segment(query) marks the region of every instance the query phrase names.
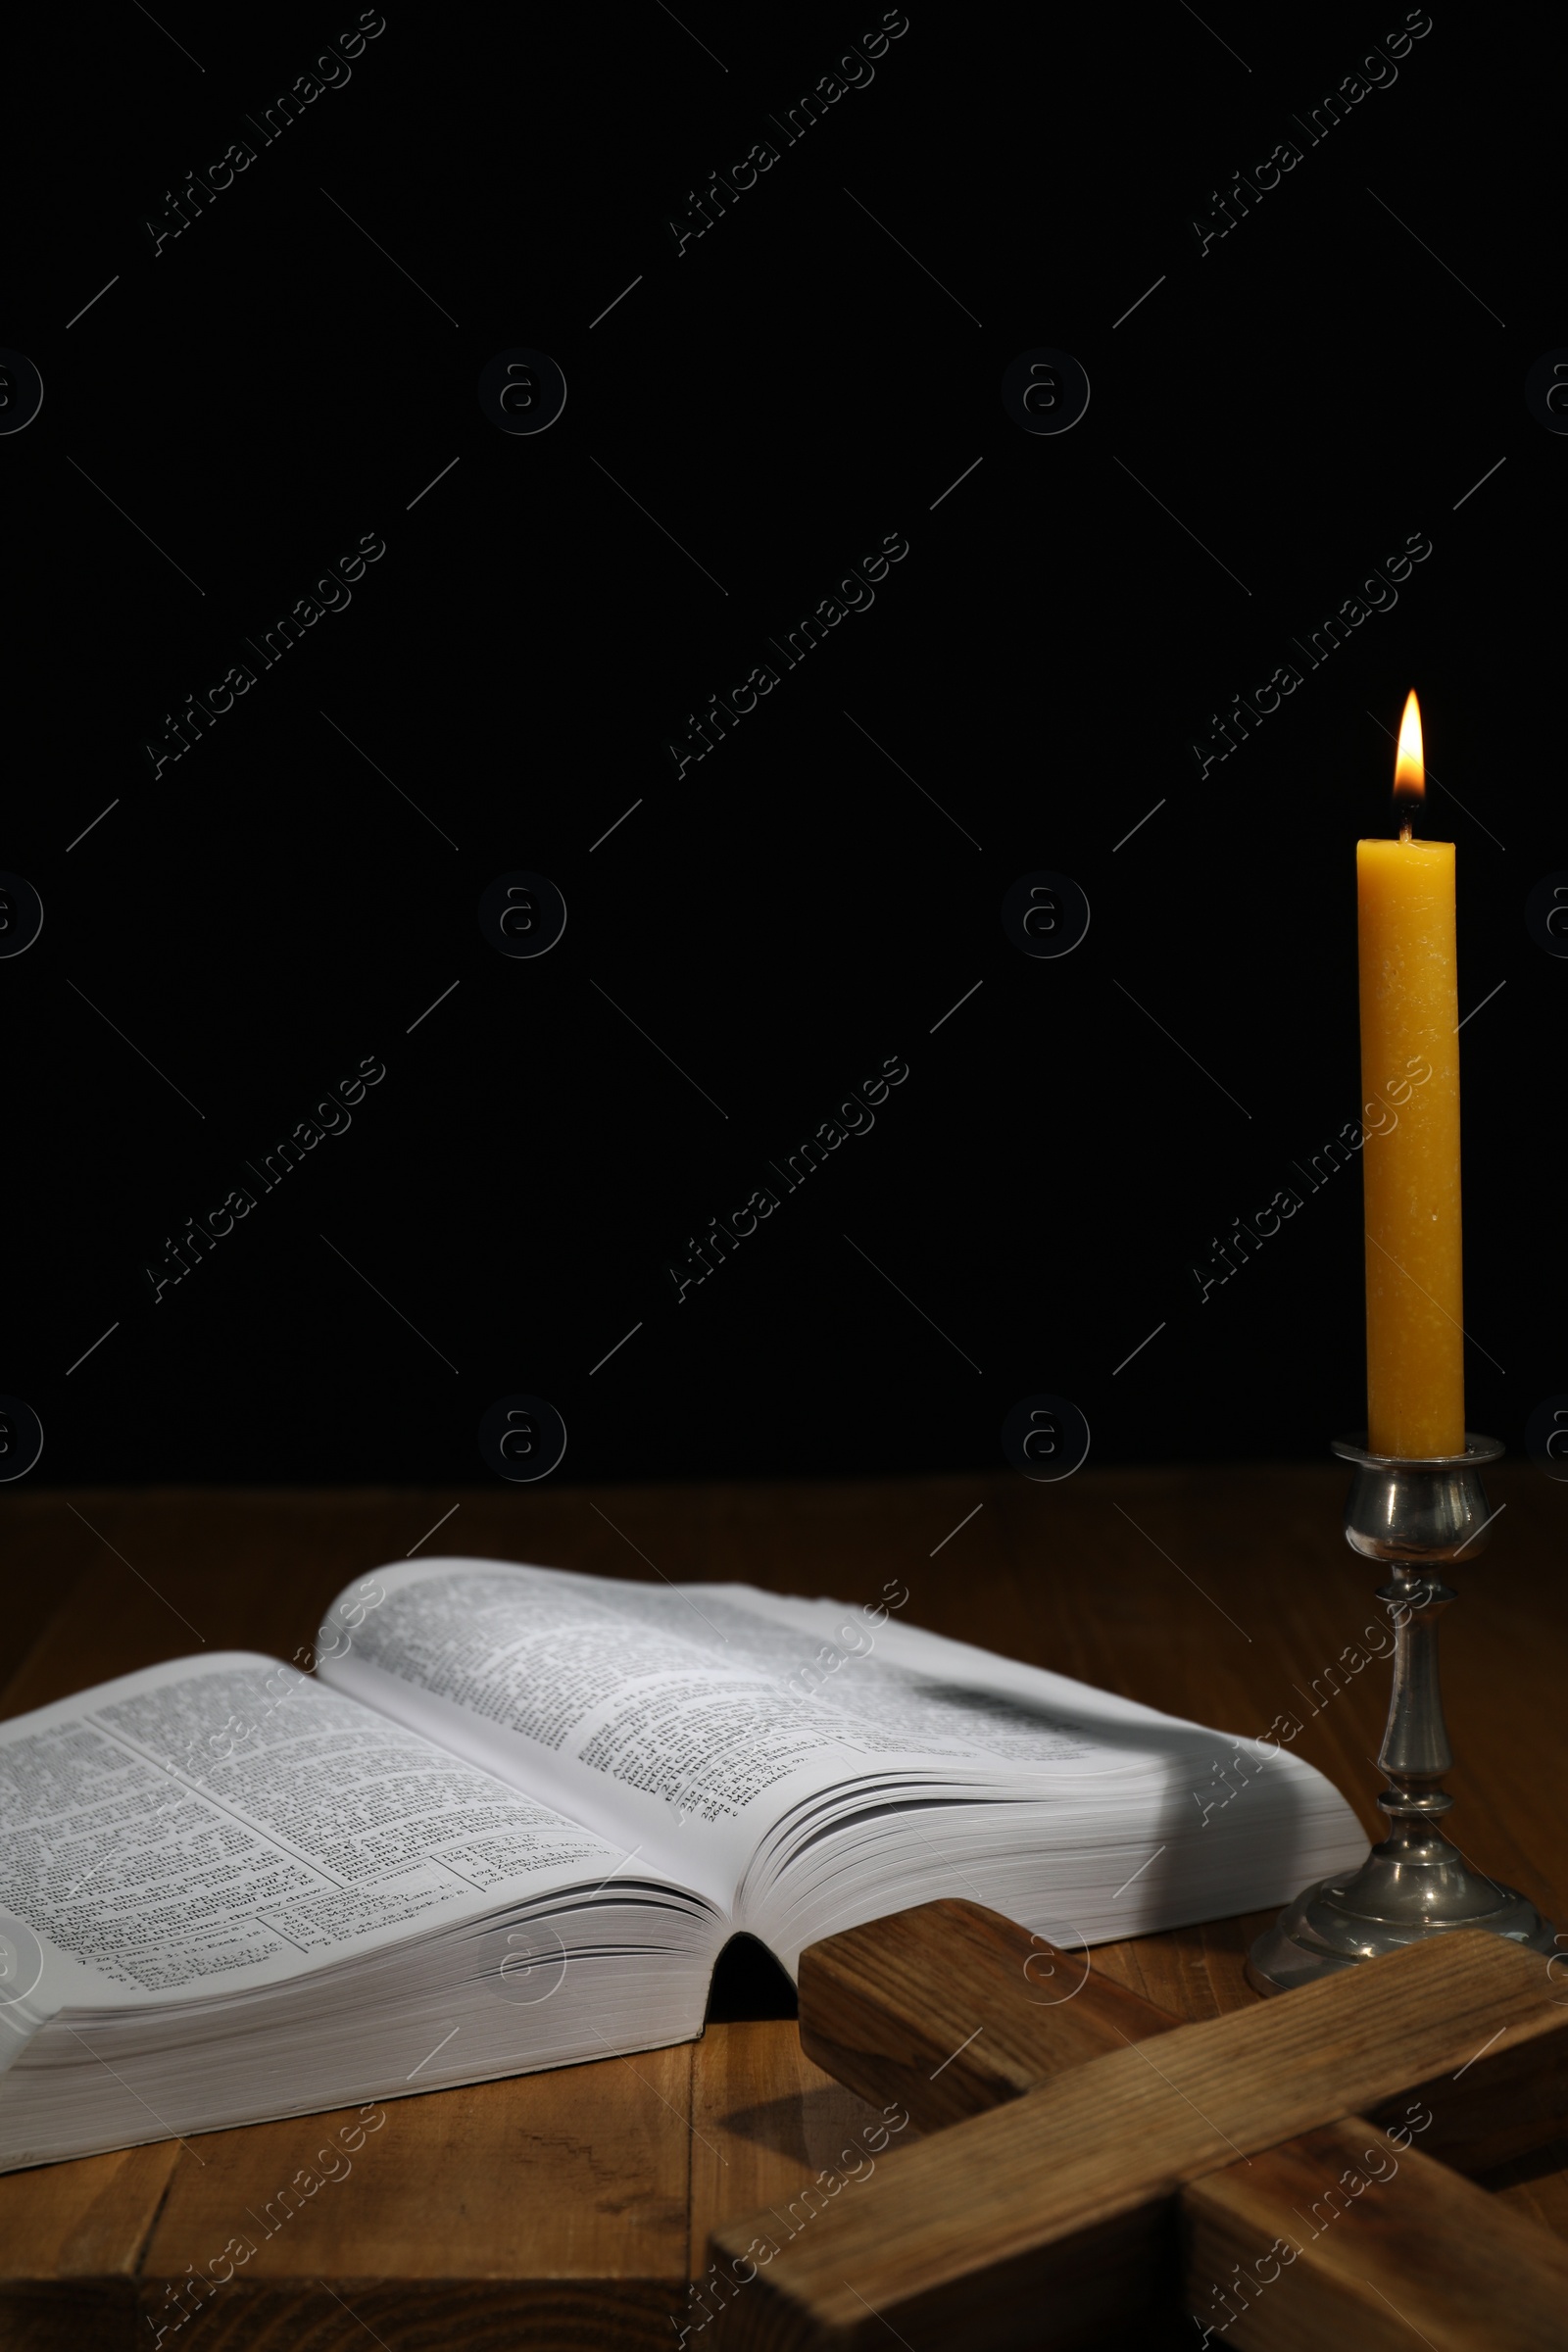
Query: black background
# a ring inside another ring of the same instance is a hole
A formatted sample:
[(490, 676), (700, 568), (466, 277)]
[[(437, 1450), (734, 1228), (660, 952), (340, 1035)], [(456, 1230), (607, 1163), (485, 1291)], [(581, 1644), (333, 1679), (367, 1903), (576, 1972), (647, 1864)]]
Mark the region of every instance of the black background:
[[(548, 1397), (570, 1430), (564, 1475), (597, 1479), (994, 1467), (1007, 1407), (1049, 1390), (1083, 1408), (1099, 1459), (1308, 1454), (1363, 1417), (1359, 1177), (1352, 1164), (1203, 1304), (1191, 1271), (1357, 1110), (1353, 841), (1390, 828), (1391, 734), (1414, 683), (1436, 778), (1428, 829), (1458, 842), (1461, 976), (1464, 1059), (1469, 1421), (1517, 1445), (1530, 1406), (1565, 1384), (1551, 1278), (1564, 965), (1526, 936), (1529, 888), (1567, 859), (1556, 574), (1568, 449), (1526, 412), (1525, 371), (1568, 332), (1543, 231), (1557, 217), (1559, 47), (1441, 7), (1386, 86), (1314, 147), (1292, 124), (1404, 16), (911, 11), (863, 86), (790, 146), (771, 123), (882, 12), (441, 12), (393, 0), (348, 80), (268, 146), (247, 125), (357, 15), (186, 12), (171, 4), (47, 27), (19, 66), (7, 206), (21, 221), (0, 333), (43, 371), (43, 412), (0, 450), (8, 514), (7, 778), (0, 861), (42, 893), (43, 934), (0, 974), (8, 1143), (0, 1384), (42, 1415), (49, 1480), (473, 1480), (480, 1413), (512, 1391)], [(875, 1119), (679, 1304), (668, 1267), (890, 1055), (909, 1068)], [(1433, 554), (1235, 755), (1200, 778), (1189, 745), (1415, 532)], [(367, 1055), (387, 1069), (352, 1117), (156, 1305), (146, 1268)], [(708, 758), (678, 775), (665, 746), (893, 532), (908, 556)], [(387, 552), (210, 733), (156, 777), (144, 747), (367, 532)], [(1007, 885), (1036, 867), (1075, 877), (1094, 916), (1071, 956), (1025, 959), (1001, 930)], [(483, 887), (518, 867), (557, 882), (570, 918), (548, 957), (504, 960), (478, 932)], [(1077, 355), (1093, 399), (1070, 434), (1026, 435), (1001, 406), (1006, 363), (1041, 344)], [(555, 356), (569, 398), (549, 433), (504, 436), (475, 397), (485, 361), (517, 344)], [(1302, 162), (1201, 258), (1188, 221), (1287, 135)], [(665, 221), (764, 136), (780, 160), (679, 257)], [(240, 136), (257, 161), (155, 257), (144, 221)]]

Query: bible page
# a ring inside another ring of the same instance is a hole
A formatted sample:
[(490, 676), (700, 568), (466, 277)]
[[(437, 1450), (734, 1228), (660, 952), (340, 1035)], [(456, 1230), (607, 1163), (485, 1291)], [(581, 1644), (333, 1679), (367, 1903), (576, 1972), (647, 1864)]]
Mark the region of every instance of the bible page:
[(592, 1886), (613, 1873), (618, 1849), (556, 1811), (291, 1667), (252, 1653), (231, 1652), (146, 1669), (0, 1725), (0, 1908), (30, 1931), (43, 1964), (36, 1982), (0, 2004), (0, 2068), (38, 2023), (61, 2006), (130, 2007), (260, 1985), (568, 1886)]
[[(824, 1638), (835, 1619), (866, 1618), (826, 1603), (780, 1600), (743, 1587), (647, 1585), (496, 1562), (438, 1559), (376, 1571), (385, 1602), (350, 1635), (334, 1614), (322, 1630), (323, 1677), (510, 1781), (522, 1785), (719, 1902), (730, 1902), (768, 1830), (818, 1792), (911, 1774), (1009, 1792), (1052, 1780), (1183, 1766), (1205, 1771), (1219, 1737), (1077, 1684), (901, 1628), (897, 1659), (877, 1652), (874, 1627), (856, 1657)], [(823, 1672), (829, 1652), (845, 1671)]]

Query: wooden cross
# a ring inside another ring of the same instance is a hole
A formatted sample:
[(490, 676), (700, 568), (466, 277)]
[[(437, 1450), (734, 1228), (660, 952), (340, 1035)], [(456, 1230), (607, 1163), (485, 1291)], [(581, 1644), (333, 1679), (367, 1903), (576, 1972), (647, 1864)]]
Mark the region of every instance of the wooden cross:
[(923, 2136), (850, 2171), (822, 2176), (818, 2198), (724, 2226), (710, 2242), (709, 2285), (698, 2308), (722, 2307), (714, 2334), (686, 2335), (687, 2350), (889, 2352), (896, 2341), (917, 2352), (1215, 2343), (1265, 2352), (1542, 2352), (1568, 2347), (1568, 2246), (1467, 2179), (1552, 2142), (1568, 2124), (1568, 1987), (1539, 1955), (1478, 1931), (1446, 1935), (1243, 2011), (1187, 2025), (981, 1905), (946, 1900), (893, 1915), (807, 1948), (800, 1977), (802, 2045), (817, 2063), (877, 2105), (900, 2101)]

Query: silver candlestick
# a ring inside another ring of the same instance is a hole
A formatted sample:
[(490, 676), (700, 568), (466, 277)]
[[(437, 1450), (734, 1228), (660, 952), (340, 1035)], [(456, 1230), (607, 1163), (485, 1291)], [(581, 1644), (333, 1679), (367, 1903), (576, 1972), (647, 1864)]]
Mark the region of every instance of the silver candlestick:
[(1555, 1950), (1553, 1931), (1527, 1898), (1473, 1870), (1440, 1826), (1454, 1800), (1437, 1784), (1452, 1762), (1439, 1684), (1437, 1620), (1456, 1594), (1439, 1572), (1452, 1561), (1473, 1559), (1485, 1545), (1491, 1520), (1480, 1466), (1501, 1456), (1499, 1442), (1467, 1432), (1463, 1455), (1406, 1459), (1370, 1453), (1356, 1441), (1337, 1440), (1332, 1451), (1356, 1466), (1345, 1511), (1345, 1536), (1353, 1551), (1387, 1565), (1392, 1579), (1377, 1590), (1395, 1619), (1396, 1642), (1390, 1709), (1378, 1761), (1391, 1783), (1377, 1800), (1391, 1828), (1355, 1873), (1318, 1882), (1296, 1898), (1251, 1947), (1247, 1974), (1256, 1989), (1269, 1994), (1313, 1982), (1397, 1947), (1459, 1928), (1485, 1929), (1545, 1954)]

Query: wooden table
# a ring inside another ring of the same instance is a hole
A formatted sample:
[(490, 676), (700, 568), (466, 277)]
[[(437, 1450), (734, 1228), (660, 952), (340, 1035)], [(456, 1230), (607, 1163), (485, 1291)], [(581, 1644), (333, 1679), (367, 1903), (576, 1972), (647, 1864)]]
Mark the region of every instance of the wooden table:
[[(432, 1549), (536, 1561), (614, 1576), (740, 1580), (860, 1602), (902, 1577), (910, 1619), (1247, 1736), (1285, 1711), (1306, 1725), (1295, 1747), (1334, 1778), (1375, 1833), (1376, 1751), (1387, 1695), (1387, 1666), (1324, 1676), (1375, 1615), (1372, 1575), (1339, 1537), (1345, 1473), (1327, 1468), (1086, 1472), (1057, 1488), (1009, 1478), (784, 1486), (327, 1491), (12, 1489), (0, 1500), (7, 1603), (0, 1642), (6, 1715), (207, 1642), (288, 1654), (313, 1638), (323, 1605), (352, 1575), (406, 1555), (456, 1503)], [(794, 2194), (871, 2114), (802, 2057), (794, 2024), (775, 2018), (711, 2025), (699, 2044), (393, 2102), (353, 2166), (264, 2243), (231, 2288), (163, 2340), (164, 2352), (384, 2346), (394, 2351), (668, 2346), (714, 2224)], [(0, 2177), (0, 2345), (34, 2352), (155, 2345), (171, 2282), (208, 2262), (318, 2148), (327, 2118), (301, 2118)], [(1559, 1866), (1561, 1732), (1568, 1653), (1560, 1588), (1568, 1493), (1522, 1465), (1488, 1477), (1507, 1514), (1446, 1621), (1446, 1693), (1459, 1750), (1452, 1828), (1468, 1853), (1568, 1925), (1568, 1883), (1542, 1875)], [(1097, 1968), (1192, 2019), (1250, 2002), (1241, 1961), (1261, 1915), (1099, 1948)], [(1568, 2145), (1490, 2186), (1568, 2237)]]

